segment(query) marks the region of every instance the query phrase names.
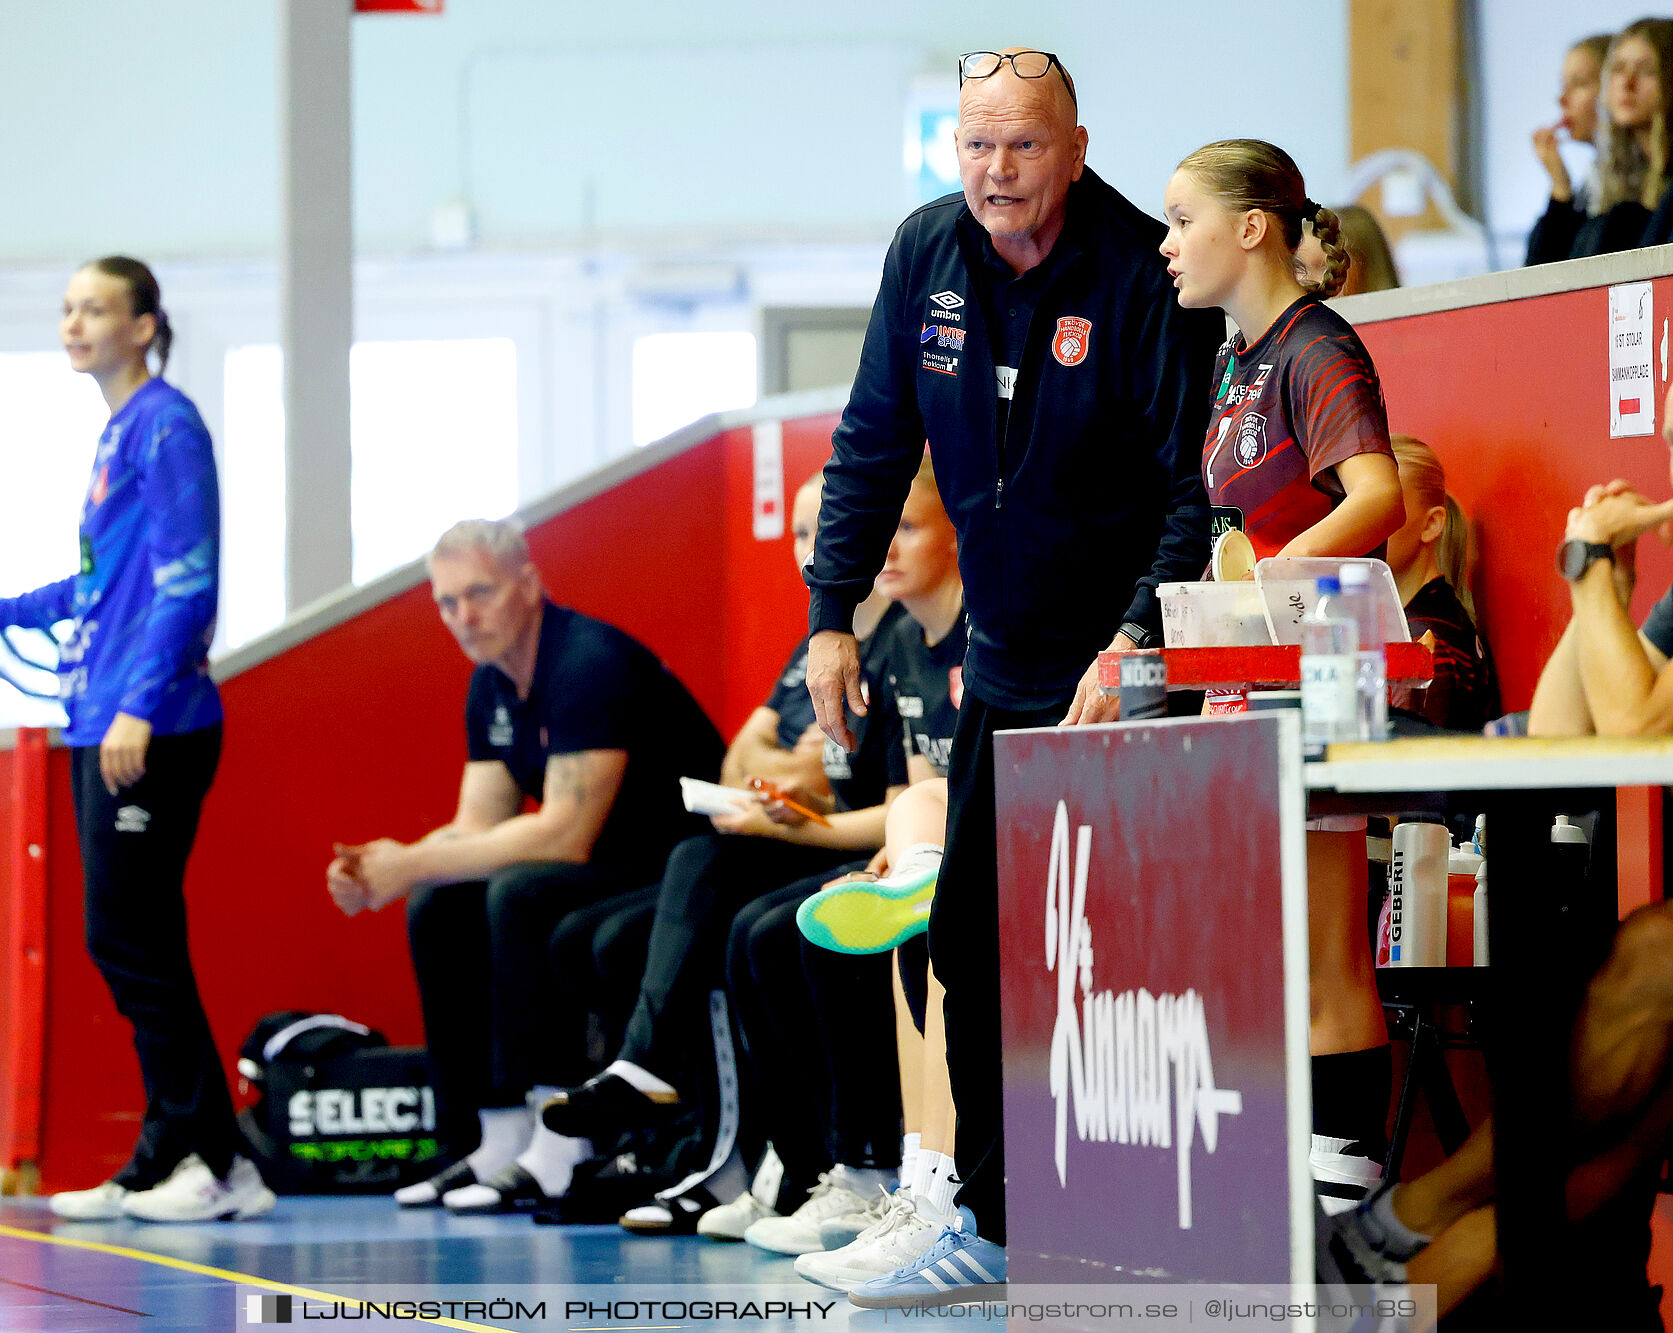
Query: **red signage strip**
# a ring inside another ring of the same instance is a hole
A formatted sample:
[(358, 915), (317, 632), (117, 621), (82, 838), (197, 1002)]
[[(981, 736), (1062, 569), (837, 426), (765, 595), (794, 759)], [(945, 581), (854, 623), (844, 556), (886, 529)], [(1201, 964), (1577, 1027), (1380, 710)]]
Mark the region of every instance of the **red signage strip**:
[[(1300, 650), (1298, 645), (1259, 645), (1253, 646), (1180, 648), (1164, 649), (1168, 689), (1199, 689), (1211, 686), (1261, 686), (1273, 688), (1298, 687)], [(1433, 660), (1429, 649), (1421, 643), (1390, 643), (1386, 647), (1386, 671), (1389, 681), (1427, 681), (1432, 678)], [(1100, 687), (1111, 689), (1119, 688), (1119, 652), (1102, 652), (1098, 658)]]
[(358, 13), (403, 13), (439, 15), (443, 12), (445, 0), (354, 0), (354, 11)]
[(39, 1158), (41, 1121), (45, 1018), (46, 934), (47, 731), (37, 728), (21, 728), (16, 732), (9, 797), (12, 809), (12, 838), (8, 853), (12, 889), (7, 955), (2, 961), (9, 1020), (5, 1031), (10, 1085), (0, 1090), (0, 1127), (5, 1133), (0, 1145), (0, 1171), (8, 1173)]

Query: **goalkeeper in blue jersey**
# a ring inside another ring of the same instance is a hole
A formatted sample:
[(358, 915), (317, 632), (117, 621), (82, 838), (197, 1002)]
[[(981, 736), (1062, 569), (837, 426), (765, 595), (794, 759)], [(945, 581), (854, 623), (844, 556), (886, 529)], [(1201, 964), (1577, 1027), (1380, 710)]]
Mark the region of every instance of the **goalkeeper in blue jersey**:
[(118, 255), (94, 261), (74, 273), (65, 292), (60, 332), (72, 368), (95, 379), (112, 414), (99, 439), (80, 523), (80, 566), (76, 575), (0, 603), (0, 624), (49, 629), (62, 624), (59, 673), (84, 881), (87, 942), (120, 1012), (131, 1022), (147, 1101), (138, 1142), (127, 1165), (100, 1186), (53, 1196), (53, 1210), (66, 1218), (188, 1222), (252, 1216), (269, 1210), (275, 1199), (240, 1149), (233, 1107), (190, 964), (183, 887), (184, 870), (221, 748), (222, 708), (206, 664), (218, 600), (219, 504), (212, 442), (193, 403), (161, 377), (173, 338), (155, 277), (143, 263)]

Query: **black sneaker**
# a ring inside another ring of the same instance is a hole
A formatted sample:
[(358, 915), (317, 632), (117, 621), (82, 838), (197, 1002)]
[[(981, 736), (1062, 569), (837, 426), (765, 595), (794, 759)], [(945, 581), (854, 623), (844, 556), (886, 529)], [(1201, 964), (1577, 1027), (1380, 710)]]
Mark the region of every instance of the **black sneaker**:
[(605, 1072), (576, 1087), (558, 1091), (542, 1105), (541, 1114), (543, 1124), (555, 1133), (602, 1143), (616, 1138), (625, 1132), (665, 1124), (688, 1110), (676, 1093), (643, 1093), (621, 1076)]

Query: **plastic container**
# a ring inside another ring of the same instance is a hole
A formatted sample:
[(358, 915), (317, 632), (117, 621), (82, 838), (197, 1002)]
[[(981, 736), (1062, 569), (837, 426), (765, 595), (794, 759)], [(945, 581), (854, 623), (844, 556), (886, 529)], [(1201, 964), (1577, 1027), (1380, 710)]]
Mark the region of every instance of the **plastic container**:
[(1477, 871), (1485, 861), (1466, 843), (1453, 848), (1448, 861), (1446, 967), (1468, 967), (1473, 964), (1475, 932), (1475, 897), (1477, 886)]
[(1404, 822), (1396, 825), (1393, 831), (1388, 903), (1389, 929), (1387, 966), (1445, 966), (1447, 954), (1447, 871), (1450, 843), (1447, 829), (1441, 824)]
[(1336, 578), (1327, 575), (1318, 581), (1318, 598), (1301, 625), (1300, 683), (1303, 753), (1317, 757), (1330, 743), (1358, 739), (1355, 683), (1357, 668), (1357, 633), (1354, 621), (1339, 614), (1334, 600), (1340, 595)]
[(1584, 846), (1588, 844), (1584, 830), (1573, 824), (1567, 815), (1557, 814), (1549, 837), (1553, 844), (1578, 844)]
[(1260, 590), (1251, 580), (1232, 583), (1198, 582), (1161, 584), (1157, 590), (1161, 605), (1163, 644), (1165, 648), (1267, 645), (1273, 643)]
[(1255, 563), (1255, 584), (1261, 591), (1263, 608), (1269, 620), (1270, 642), (1285, 644), (1300, 643), (1300, 621), (1317, 601), (1316, 582), (1323, 575), (1340, 579), (1343, 568), (1361, 565), (1368, 570), (1372, 603), (1377, 612), (1378, 635), (1382, 642), (1410, 642), (1410, 632), (1392, 573), (1384, 561), (1366, 558), (1268, 557)]

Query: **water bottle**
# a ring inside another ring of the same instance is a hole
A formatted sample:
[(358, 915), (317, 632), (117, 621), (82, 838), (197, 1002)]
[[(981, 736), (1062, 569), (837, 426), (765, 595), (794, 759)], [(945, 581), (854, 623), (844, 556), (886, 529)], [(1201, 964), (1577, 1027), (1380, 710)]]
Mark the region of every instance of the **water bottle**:
[(1341, 569), (1340, 579), (1346, 614), (1352, 615), (1358, 628), (1359, 642), (1356, 688), (1359, 739), (1377, 741), (1387, 739), (1388, 728), (1385, 636), (1376, 602), (1371, 592), (1370, 567), (1363, 564), (1347, 564)]
[(1319, 757), (1330, 743), (1359, 738), (1356, 686), (1358, 642), (1355, 622), (1342, 612), (1339, 581), (1334, 576), (1322, 576), (1317, 583), (1319, 601), (1300, 621), (1300, 666), (1303, 749), (1307, 757)]
[(1421, 822), (1401, 822), (1393, 828), (1389, 888), (1389, 967), (1441, 967), (1447, 964), (1449, 836), (1444, 825)]
[(1469, 842), (1463, 842), (1453, 849), (1448, 858), (1446, 961), (1447, 967), (1467, 967), (1473, 963), (1475, 896), (1477, 885), (1477, 871), (1484, 863), (1484, 858), (1473, 850)]

